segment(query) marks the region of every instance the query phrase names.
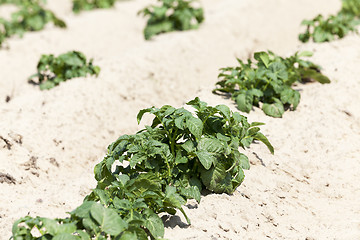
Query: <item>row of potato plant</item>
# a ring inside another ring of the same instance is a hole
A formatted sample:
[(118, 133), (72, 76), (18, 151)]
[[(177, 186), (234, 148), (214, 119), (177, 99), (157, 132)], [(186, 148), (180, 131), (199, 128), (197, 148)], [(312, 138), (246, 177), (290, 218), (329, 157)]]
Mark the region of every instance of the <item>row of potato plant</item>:
[(342, 0), (342, 7), (340, 11), (335, 15), (331, 15), (327, 18), (325, 18), (320, 14), (314, 18), (310, 20), (304, 20), (301, 24), (306, 26), (306, 31), (299, 35), (299, 40), (303, 42), (308, 42), (311, 38), (315, 42), (326, 42), (331, 41), (337, 38), (342, 38), (350, 32), (358, 33), (357, 28), (360, 23), (360, 0)]
[[(249, 113), (253, 106), (260, 107), (260, 103), (265, 114), (274, 117), (282, 117), (285, 110), (289, 108), (295, 111), (300, 101), (300, 93), (293, 88), (294, 84), (303, 83), (310, 81), (316, 81), (323, 84), (330, 83), (330, 80), (320, 72), (321, 67), (310, 61), (304, 60), (301, 57), (309, 57), (313, 54), (307, 51), (295, 54), (287, 58), (283, 58), (274, 54), (272, 51), (266, 52), (255, 52), (254, 59), (258, 62), (254, 63), (249, 59), (246, 64), (242, 60), (238, 59), (240, 66), (222, 68), (219, 76), (220, 80), (216, 83), (217, 88), (212, 91), (218, 94), (222, 93), (229, 94), (236, 102), (239, 110)], [(101, 67), (93, 65), (92, 58), (88, 63), (84, 54), (77, 51), (71, 51), (56, 57), (53, 55), (42, 55), (37, 66), (37, 73), (31, 76), (30, 82), (39, 85), (41, 90), (52, 88), (62, 82), (75, 77), (84, 77), (88, 75), (98, 75)]]
[(141, 110), (136, 118), (140, 122), (144, 114), (148, 113), (154, 116), (152, 124), (133, 135), (123, 135), (108, 147), (108, 155), (95, 168), (95, 177), (98, 183), (96, 187), (84, 200), (83, 204), (70, 213), (70, 217), (63, 219), (51, 219), (39, 217), (34, 218), (27, 216), (15, 222), (12, 231), (14, 240), (51, 239), (55, 240), (66, 239), (146, 239), (161, 239), (164, 235), (164, 225), (158, 214), (163, 213), (174, 215), (179, 209), (190, 225), (190, 221), (183, 208), (189, 198), (200, 202), (202, 189), (206, 189), (216, 193), (233, 193), (244, 179), (243, 169), (250, 169), (248, 157), (239, 151), (239, 147), (246, 148), (254, 141), (262, 141), (273, 154), (274, 149), (266, 137), (261, 133), (259, 126), (264, 124), (257, 122), (249, 123), (245, 117), (223, 105), (212, 107), (203, 102), (198, 97), (186, 104), (194, 108), (195, 114), (183, 108), (176, 108), (166, 105), (160, 108), (153, 107)]
[[(116, 1), (119, 1), (117, 0), (72, 0), (72, 11), (76, 13), (87, 10), (91, 10), (101, 8), (109, 8), (113, 7)], [(0, 4), (16, 4), (17, 6), (21, 6), (25, 5), (29, 3), (38, 4), (44, 4), (48, 1), (44, 0), (0, 0)]]
[[(188, 30), (198, 28), (199, 24), (204, 20), (204, 16), (203, 9), (199, 7), (193, 7), (194, 0), (157, 0), (160, 2), (160, 6), (154, 5), (150, 5), (137, 13), (149, 17), (147, 24), (144, 30), (144, 36), (146, 40), (149, 40), (152, 36), (167, 32)], [(13, 13), (10, 20), (0, 18), (0, 48), (6, 39), (16, 35), (22, 36), (26, 31), (39, 31), (43, 29), (47, 23), (52, 22), (56, 26), (63, 28), (67, 27), (66, 26), (65, 22), (57, 17), (53, 12), (44, 8), (45, 0), (0, 0), (0, 4), (14, 4), (20, 9)], [(90, 10), (100, 8), (109, 8), (114, 6), (116, 0), (73, 0), (73, 12), (78, 13), (84, 10)]]
[[(204, 12), (202, 8), (193, 6), (194, 0), (158, 0), (161, 5), (151, 5), (138, 12), (149, 17), (147, 24), (144, 30), (144, 36), (147, 41), (155, 35), (173, 31), (180, 31), (194, 29), (198, 28), (199, 24), (203, 22), (204, 18)], [(311, 20), (305, 20), (301, 23), (307, 27), (305, 33), (299, 35), (299, 39), (303, 42), (308, 42), (311, 38), (316, 42), (332, 41), (336, 37), (342, 38), (350, 32), (357, 32), (357, 27), (360, 23), (360, 0), (343, 0), (342, 8), (337, 15), (332, 15), (325, 19), (321, 14)], [(0, 47), (5, 39), (17, 34), (21, 36), (27, 31), (40, 31), (48, 22), (52, 22), (57, 26), (64, 28), (66, 25), (64, 21), (56, 17), (54, 13), (49, 10), (43, 8), (43, 4), (47, 0), (0, 0), (0, 4), (9, 3), (16, 4), (20, 10), (12, 14), (11, 22), (0, 17)], [(77, 13), (84, 10), (90, 10), (98, 8), (109, 8), (114, 6), (116, 0), (73, 0), (73, 11)]]
[[(245, 117), (223, 105), (212, 107), (196, 98), (186, 104), (193, 107), (195, 114), (183, 108), (176, 108), (166, 105), (160, 108), (153, 107), (141, 110), (136, 118), (140, 122), (144, 114), (150, 113), (155, 116), (151, 125), (133, 135), (123, 135), (108, 147), (108, 154), (94, 169), (97, 186), (84, 200), (80, 206), (70, 213), (68, 218), (54, 219), (27, 216), (15, 222), (12, 231), (14, 240), (33, 239), (102, 239), (162, 239), (164, 235), (164, 224), (158, 214), (165, 213), (173, 215), (180, 211), (190, 225), (190, 220), (183, 208), (189, 198), (201, 201), (201, 190), (206, 189), (215, 193), (225, 193), (232, 194), (244, 179), (244, 170), (250, 167), (248, 157), (238, 150), (249, 146), (254, 141), (262, 141), (273, 154), (274, 150), (268, 139), (260, 132), (260, 122), (249, 123)], [(309, 61), (302, 60), (301, 57), (310, 56), (309, 52), (298, 53), (288, 58), (282, 58), (269, 51), (255, 53), (256, 68), (249, 59), (247, 64), (239, 60), (240, 67), (222, 69), (216, 92), (230, 93), (237, 103), (239, 109), (246, 112), (263, 102), (263, 111), (270, 116), (281, 117), (286, 107), (296, 108), (300, 99), (300, 94), (292, 88), (293, 83), (315, 80), (321, 83), (330, 83), (329, 79), (320, 73), (320, 67)], [(43, 89), (53, 87), (63, 80), (63, 76), (82, 76), (78, 72), (98, 74), (99, 68), (89, 70), (92, 66), (92, 60), (87, 66), (85, 56), (76, 51), (61, 55), (58, 59), (51, 55), (44, 55), (38, 63), (38, 77)], [(148, 38), (171, 28), (162, 28), (162, 21), (169, 6), (162, 7), (143, 10), (144, 15), (150, 15), (153, 20), (149, 24), (155, 23), (161, 26), (147, 29)], [(193, 20), (189, 18), (180, 24), (190, 24)], [(191, 10), (189, 15), (193, 16), (199, 13)], [(174, 27), (177, 20), (170, 24), (165, 20), (168, 25)], [(197, 19), (203, 19), (201, 10)], [(173, 4), (174, 0), (169, 0), (167, 4)]]

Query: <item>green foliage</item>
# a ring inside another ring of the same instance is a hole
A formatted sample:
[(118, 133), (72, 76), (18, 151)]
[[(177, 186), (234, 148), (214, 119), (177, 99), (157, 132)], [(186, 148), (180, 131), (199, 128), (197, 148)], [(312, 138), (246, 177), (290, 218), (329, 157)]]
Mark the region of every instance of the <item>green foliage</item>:
[(353, 15), (357, 17), (360, 17), (360, 0), (343, 0), (342, 3), (342, 8), (341, 12), (347, 14)]
[(44, 1), (36, 0), (19, 0), (15, 1), (7, 0), (3, 0), (0, 4), (7, 3), (11, 3), (17, 5), (19, 8), (19, 10), (13, 13), (11, 17), (11, 20), (7, 20), (0, 18), (0, 47), (5, 39), (15, 35), (23, 36), (24, 33), (28, 31), (39, 31), (43, 29), (45, 25), (51, 22), (56, 26), (63, 28), (67, 26), (61, 19), (57, 18), (55, 14), (51, 11), (44, 8), (41, 3)]
[[(195, 108), (195, 115), (183, 108), (177, 109), (167, 105), (160, 108), (153, 107), (141, 110), (137, 117), (139, 123), (145, 113), (153, 114), (154, 118), (151, 125), (133, 135), (123, 135), (108, 147), (108, 154), (95, 168), (95, 177), (98, 182), (97, 186), (85, 199), (82, 205), (70, 213), (70, 217), (65, 219), (32, 218), (28, 216), (15, 222), (13, 228), (13, 240), (20, 240), (51, 239), (55, 240), (64, 239), (85, 240), (96, 239), (100, 240), (111, 239), (162, 239), (164, 235), (164, 225), (158, 214), (163, 213), (174, 215), (179, 209), (191, 224), (182, 207), (190, 199), (195, 199), (200, 202), (200, 191), (204, 188), (217, 193), (231, 193), (240, 185), (244, 178), (243, 169), (250, 169), (249, 161), (245, 154), (239, 153), (239, 147), (246, 148), (255, 140), (263, 142), (273, 154), (274, 149), (267, 139), (260, 131), (259, 126), (264, 124), (255, 122), (250, 125), (245, 117), (236, 112), (232, 113), (228, 107), (223, 105), (212, 107), (196, 98), (186, 104)], [(42, 237), (35, 237), (33, 229), (37, 229)]]
[(161, 4), (161, 6), (156, 6), (152, 5), (140, 11), (139, 14), (143, 14), (145, 16), (149, 16), (147, 23), (147, 25), (144, 30), (144, 36), (146, 40), (148, 40), (155, 35), (168, 32), (174, 31), (178, 31), (189, 30), (198, 28), (199, 24), (204, 21), (204, 14), (202, 8), (198, 8), (192, 7), (194, 0), (158, 0)]
[(222, 68), (219, 75), (220, 81), (216, 82), (217, 88), (212, 92), (216, 93), (223, 92), (221, 93), (231, 94), (232, 99), (236, 101), (239, 110), (249, 113), (253, 106), (259, 107), (261, 101), (263, 111), (268, 115), (274, 117), (282, 117), (286, 108), (291, 107), (294, 111), (300, 102), (300, 93), (292, 88), (293, 84), (297, 82), (302, 82), (314, 80), (323, 83), (330, 83), (329, 79), (320, 73), (320, 67), (309, 61), (302, 60), (301, 57), (307, 56), (311, 56), (312, 52), (306, 52), (298, 53), (288, 58), (283, 58), (270, 52), (258, 52), (254, 54), (254, 59), (258, 62), (254, 65), (250, 59), (246, 64), (238, 58), (240, 66), (236, 67), (232, 67)]
[[(113, 173), (114, 175), (110, 176), (106, 179), (100, 180), (97, 187), (86, 199), (86, 201), (98, 201), (109, 208), (114, 209), (121, 218), (128, 223), (128, 228), (121, 233), (124, 234), (135, 234), (139, 236), (145, 236), (150, 235), (155, 238), (163, 237), (164, 233), (164, 225), (157, 213), (166, 212), (170, 214), (175, 214), (177, 208), (187, 217), (181, 206), (187, 202), (176, 191), (175, 186), (166, 186), (163, 190), (161, 180), (154, 173), (137, 173), (137, 175), (130, 176), (126, 174)], [(98, 180), (100, 173), (95, 173)], [(112, 177), (113, 182), (106, 182)], [(143, 229), (147, 229), (148, 233), (144, 232)], [(95, 172), (100, 167), (96, 166)], [(105, 159), (109, 165), (109, 159)]]
[(78, 13), (85, 10), (91, 10), (101, 8), (112, 8), (117, 0), (73, 0), (73, 9), (72, 7), (73, 12)]
[(91, 201), (84, 201), (83, 204), (70, 213), (70, 217), (65, 219), (51, 219), (38, 217), (34, 218), (27, 216), (16, 221), (13, 226), (12, 232), (13, 234), (12, 239), (17, 240), (21, 240), (26, 239), (31, 240), (40, 239), (34, 229), (37, 229), (41, 235), (42, 239), (63, 240), (87, 240), (94, 239), (98, 240), (115, 239), (134, 239), (147, 240), (149, 235), (154, 239), (160, 239), (164, 234), (164, 226), (161, 218), (150, 209), (145, 206), (141, 199), (134, 203), (124, 199), (121, 200), (117, 198), (111, 207), (105, 207), (103, 204)]
[(40, 233), (42, 237), (41, 239), (66, 240), (75, 240), (106, 239), (109, 237), (114, 237), (121, 236), (122, 232), (129, 228), (128, 223), (120, 217), (115, 209), (106, 208), (99, 203), (93, 202), (85, 202), (72, 212), (70, 214), (70, 218), (62, 219), (51, 219), (38, 217), (34, 218), (27, 216), (15, 222), (12, 230), (13, 234), (12, 238), (15, 240), (29, 239), (33, 240), (38, 239), (34, 233), (33, 229), (37, 229)]
[[(76, 51), (70, 51), (55, 58), (53, 54), (47, 55), (42, 55), (38, 63), (37, 68), (37, 73), (30, 78), (37, 77), (38, 81), (41, 90), (50, 89), (56, 86), (60, 83), (69, 79), (79, 77), (84, 77), (89, 74), (98, 76), (100, 71), (100, 67), (94, 66), (91, 59), (88, 63), (84, 54), (80, 52)], [(34, 82), (33, 79), (29, 81)]]
[(308, 42), (312, 38), (314, 42), (326, 42), (334, 40), (336, 37), (340, 39), (346, 36), (350, 32), (357, 32), (356, 26), (360, 23), (358, 19), (354, 18), (354, 15), (344, 14), (340, 14), (336, 15), (332, 15), (326, 19), (322, 15), (318, 15), (318, 16), (311, 20), (304, 20), (301, 24), (306, 26), (306, 30), (305, 33), (299, 35), (299, 40), (303, 42)]
[(3, 4), (14, 4), (20, 6), (30, 4), (45, 4), (46, 2), (46, 0), (0, 0), (0, 5)]
[[(186, 104), (196, 108), (196, 116), (184, 108), (177, 109), (167, 105), (159, 109), (154, 107), (142, 110), (138, 113), (138, 122), (146, 112), (155, 115), (152, 125), (134, 135), (125, 135), (109, 146), (109, 155), (95, 167), (95, 178), (102, 184), (98, 185), (102, 190), (115, 180), (115, 174), (125, 174), (131, 177), (136, 176), (141, 172), (155, 174), (162, 182), (164, 188), (169, 185), (177, 187), (180, 194), (186, 198), (196, 198), (199, 202), (199, 191), (204, 187), (217, 193), (225, 192), (230, 194), (239, 186), (243, 179), (243, 169), (249, 169), (248, 158), (237, 150), (240, 147), (244, 148), (249, 146), (253, 140), (259, 140), (266, 144), (272, 153), (273, 148), (266, 138), (259, 132), (260, 128), (256, 127), (260, 123), (249, 124), (244, 116), (237, 113), (232, 113), (226, 105), (219, 105), (215, 107), (208, 106), (197, 98)], [(216, 181), (216, 175), (209, 179), (205, 172), (222, 169), (222, 179)], [(225, 186), (221, 184), (210, 186), (209, 182), (225, 181), (225, 179), (230, 179), (230, 184)], [(113, 173), (112, 166), (116, 160), (120, 163)]]
[(308, 42), (312, 38), (314, 42), (327, 42), (331, 41), (335, 39), (340, 39), (346, 36), (349, 32), (353, 32), (357, 33), (357, 27), (360, 23), (360, 0), (343, 0), (342, 9), (335, 15), (331, 15), (325, 19), (321, 14), (311, 20), (305, 20), (300, 24), (306, 26), (306, 30), (305, 33), (299, 34), (299, 40), (303, 42)]
[[(29, 239), (29, 240), (41, 239), (37, 237), (36, 238), (37, 233), (33, 233), (38, 231), (43, 237), (42, 239), (52, 239), (56, 240), (63, 239), (72, 239), (76, 240), (85, 239), (90, 239), (88, 235), (84, 232), (78, 230), (75, 222), (74, 222), (69, 219), (51, 219), (38, 217), (34, 218), (27, 216), (16, 221), (13, 225), (12, 232), (13, 234), (12, 239), (17, 240)], [(73, 233), (77, 233), (78, 236), (73, 235)], [(85, 237), (78, 237), (83, 236)]]

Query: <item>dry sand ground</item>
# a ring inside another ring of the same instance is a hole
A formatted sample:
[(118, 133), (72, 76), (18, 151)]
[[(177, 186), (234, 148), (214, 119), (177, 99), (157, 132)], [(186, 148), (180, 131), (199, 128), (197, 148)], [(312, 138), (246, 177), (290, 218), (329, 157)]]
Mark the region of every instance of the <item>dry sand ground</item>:
[[(76, 16), (72, 14), (70, 0), (51, 0), (48, 5), (69, 24), (66, 30), (49, 27), (42, 32), (26, 34), (24, 38), (8, 40), (9, 50), (0, 49), (0, 136), (8, 141), (8, 147), (4, 140), (0, 140), (0, 172), (10, 174), (16, 183), (0, 183), (0, 240), (10, 238), (12, 222), (23, 216), (65, 217), (67, 212), (80, 205), (83, 198), (94, 187), (93, 168), (106, 153), (106, 147), (120, 135), (134, 132), (140, 128), (136, 123), (136, 114), (141, 108), (170, 104), (178, 107), (196, 96), (212, 105), (223, 103), (235, 110), (233, 101), (211, 94), (219, 68), (236, 64), (235, 57), (246, 59), (255, 51), (269, 49), (285, 56), (302, 49), (315, 51), (313, 61), (323, 66), (323, 71), (333, 80), (330, 85), (311, 84), (299, 86), (303, 98), (296, 112), (285, 112), (283, 119), (269, 118), (257, 108), (248, 115), (250, 121), (261, 121), (266, 123), (262, 130), (275, 146), (276, 153), (273, 157), (263, 145), (256, 144), (246, 151), (251, 161), (251, 170), (247, 171), (245, 181), (232, 196), (211, 194), (203, 197), (200, 205), (189, 204), (186, 210), (193, 223), (187, 227), (179, 216), (167, 220), (165, 237), (175, 239), (360, 239), (360, 56), (360, 38), (356, 34), (334, 43), (301, 45), (296, 36), (302, 29), (299, 25), (302, 19), (310, 18), (319, 13), (327, 14), (334, 13), (340, 8), (340, 0), (203, 0), (207, 19), (199, 30), (161, 35), (146, 43), (141, 34), (146, 20), (135, 14), (150, 1), (135, 0), (118, 3), (115, 9), (88, 12)], [(100, 77), (71, 80), (50, 91), (40, 91), (37, 87), (27, 84), (27, 77), (35, 72), (36, 64), (41, 54), (50, 53), (59, 54), (71, 50), (80, 50), (102, 67)], [(12, 97), (9, 103), (4, 102), (7, 96)]]

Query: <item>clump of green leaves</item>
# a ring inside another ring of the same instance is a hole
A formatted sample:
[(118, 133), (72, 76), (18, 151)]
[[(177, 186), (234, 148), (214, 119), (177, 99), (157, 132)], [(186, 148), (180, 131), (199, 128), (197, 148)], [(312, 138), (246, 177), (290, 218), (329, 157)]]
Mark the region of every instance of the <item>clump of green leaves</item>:
[[(121, 137), (109, 147), (109, 155), (95, 167), (95, 174), (98, 181), (110, 183), (115, 180), (114, 175), (121, 173), (130, 176), (135, 176), (142, 172), (150, 172), (156, 175), (165, 185), (176, 186), (182, 195), (191, 197), (199, 200), (199, 190), (204, 188), (217, 193), (225, 192), (231, 194), (240, 184), (244, 178), (243, 169), (249, 169), (248, 157), (238, 151), (239, 147), (246, 148), (255, 140), (263, 141), (273, 153), (273, 148), (264, 135), (259, 132), (261, 123), (248, 123), (245, 117), (236, 112), (232, 113), (226, 105), (211, 107), (197, 98), (187, 103), (195, 109), (196, 116), (184, 108), (177, 109), (167, 105), (159, 109), (154, 107), (142, 110), (138, 114), (138, 122), (146, 112), (155, 116), (152, 125), (134, 135), (125, 135)], [(119, 165), (114, 173), (111, 167), (115, 161), (125, 165)]]
[(342, 8), (337, 15), (331, 15), (327, 18), (324, 18), (321, 14), (311, 20), (305, 20), (300, 24), (306, 26), (306, 32), (299, 35), (299, 40), (303, 42), (308, 42), (312, 38), (314, 42), (328, 42), (338, 38), (340, 39), (346, 36), (349, 32), (353, 32), (357, 33), (357, 27), (360, 23), (360, 0), (343, 0)]
[[(98, 76), (101, 67), (93, 65), (93, 58), (88, 63), (84, 54), (80, 52), (76, 51), (71, 51), (56, 57), (52, 54), (48, 55), (42, 55), (38, 63), (37, 68), (37, 73), (30, 77), (30, 82), (35, 83), (40, 85), (40, 90), (50, 89), (67, 80), (73, 78), (80, 77), (84, 77), (88, 75), (94, 75)], [(38, 83), (33, 80), (34, 76), (38, 78)]]
[(318, 15), (318, 16), (311, 20), (304, 20), (301, 24), (306, 26), (306, 30), (305, 33), (299, 35), (300, 41), (304, 42), (308, 42), (312, 38), (314, 42), (328, 42), (333, 40), (337, 38), (342, 38), (346, 36), (350, 32), (357, 32), (357, 25), (359, 25), (360, 21), (352, 16), (354, 15), (344, 14), (339, 14), (337, 15), (332, 15), (325, 19), (322, 15)]
[(72, 7), (73, 12), (78, 13), (85, 10), (90, 10), (102, 8), (112, 8), (117, 0), (73, 0), (73, 9)]
[(341, 13), (349, 14), (354, 16), (356, 17), (360, 17), (360, 1), (358, 0), (343, 0), (342, 2), (342, 6)]
[(184, 108), (177, 109), (167, 105), (160, 108), (153, 107), (141, 110), (137, 117), (139, 123), (145, 113), (153, 114), (154, 118), (151, 125), (133, 135), (123, 135), (108, 147), (108, 154), (95, 168), (95, 177), (98, 182), (97, 187), (86, 198), (82, 205), (70, 213), (70, 217), (65, 219), (32, 218), (28, 216), (15, 222), (13, 228), (13, 240), (27, 239), (32, 240), (39, 239), (32, 234), (36, 228), (42, 237), (55, 240), (64, 239), (138, 239), (142, 240), (153, 239), (161, 239), (164, 235), (164, 225), (158, 213), (176, 214), (176, 210), (181, 211), (190, 225), (190, 221), (182, 207), (188, 199), (195, 199), (200, 202), (200, 190), (205, 189), (218, 193), (232, 193), (240, 185), (244, 178), (243, 169), (249, 169), (249, 159), (239, 151), (239, 147), (246, 148), (255, 140), (263, 142), (273, 154), (274, 149), (266, 137), (261, 133), (259, 127), (262, 123), (248, 123), (245, 117), (236, 112), (232, 113), (228, 107), (224, 105), (212, 107), (196, 98), (186, 104), (195, 108), (195, 115)]
[(223, 93), (230, 94), (232, 99), (236, 101), (239, 110), (249, 113), (253, 106), (259, 107), (262, 102), (262, 109), (265, 114), (274, 117), (282, 117), (286, 108), (291, 108), (295, 110), (299, 103), (300, 99), (300, 93), (292, 88), (293, 84), (298, 82), (315, 81), (322, 83), (330, 83), (329, 79), (320, 73), (320, 67), (309, 61), (302, 60), (301, 57), (312, 56), (312, 52), (307, 52), (297, 53), (287, 58), (283, 58), (274, 54), (273, 52), (255, 52), (254, 59), (258, 62), (254, 64), (250, 59), (247, 63), (237, 59), (241, 66), (222, 68), (219, 75), (220, 81), (216, 82), (217, 88), (212, 91), (215, 93)]
[(5, 39), (15, 35), (23, 36), (24, 33), (28, 31), (39, 31), (43, 29), (45, 25), (51, 22), (56, 26), (63, 28), (67, 27), (66, 26), (65, 22), (58, 18), (56, 16), (53, 12), (44, 8), (42, 2), (44, 1), (36, 0), (22, 0), (16, 1), (4, 0), (0, 3), (11, 3), (17, 5), (19, 8), (19, 10), (13, 13), (11, 17), (11, 20), (7, 20), (0, 18), (0, 47)]
[[(125, 195), (124, 199), (115, 198), (111, 204), (107, 204), (90, 201), (84, 201), (83, 204), (70, 213), (70, 217), (63, 219), (51, 219), (39, 217), (33, 218), (29, 216), (20, 219), (14, 223), (12, 231), (14, 240), (23, 240), (21, 239), (35, 240), (40, 239), (39, 235), (43, 238), (57, 240), (61, 239), (74, 240), (91, 240), (89, 239), (100, 240), (113, 239), (148, 240), (148, 236), (154, 239), (160, 239), (164, 234), (164, 226), (161, 218), (150, 209), (146, 204), (144, 199), (140, 198), (133, 201)], [(144, 196), (148, 195), (155, 200), (161, 201), (161, 199), (157, 199), (153, 188), (144, 191), (145, 187), (153, 187), (157, 183), (152, 183), (148, 180), (144, 181), (139, 178), (130, 182), (125, 179), (119, 183), (118, 191), (124, 190), (132, 196), (136, 196), (140, 193), (145, 192)], [(174, 196), (169, 190), (164, 198), (167, 201)], [(131, 188), (130, 192), (126, 189)], [(177, 201), (171, 199), (169, 201)], [(171, 205), (166, 203), (164, 205)], [(37, 230), (39, 234), (36, 234)]]
[(204, 13), (202, 8), (196, 8), (191, 5), (196, 1), (192, 0), (158, 0), (162, 4), (159, 6), (152, 5), (140, 11), (139, 14), (143, 14), (145, 16), (149, 16), (147, 23), (147, 25), (144, 30), (144, 36), (146, 40), (148, 40), (155, 35), (168, 32), (174, 31), (178, 31), (189, 30), (198, 28), (199, 24), (203, 22), (204, 18)]

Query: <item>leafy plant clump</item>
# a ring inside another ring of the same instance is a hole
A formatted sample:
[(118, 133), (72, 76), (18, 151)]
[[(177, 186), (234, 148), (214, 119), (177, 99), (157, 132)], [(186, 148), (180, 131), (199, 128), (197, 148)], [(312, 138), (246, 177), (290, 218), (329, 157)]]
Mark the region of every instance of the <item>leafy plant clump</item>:
[[(94, 66), (92, 58), (88, 63), (85, 56), (83, 53), (76, 51), (71, 51), (56, 57), (52, 54), (48, 55), (42, 55), (38, 63), (37, 68), (37, 73), (31, 76), (29, 82), (39, 84), (41, 90), (50, 89), (67, 80), (73, 78), (80, 77), (84, 77), (88, 75), (94, 75), (98, 76), (100, 70), (100, 66)], [(38, 83), (33, 80), (34, 76), (38, 78)]]
[(40, 239), (33, 236), (34, 229), (38, 229), (41, 236), (47, 239), (130, 239), (161, 239), (164, 234), (164, 225), (158, 214), (163, 212), (174, 215), (178, 209), (191, 224), (182, 207), (188, 199), (196, 199), (199, 203), (201, 197), (200, 192), (203, 188), (218, 193), (232, 193), (240, 185), (244, 178), (243, 169), (249, 169), (249, 162), (247, 156), (239, 152), (239, 147), (246, 148), (255, 140), (263, 142), (273, 154), (274, 149), (265, 136), (261, 133), (259, 127), (262, 123), (248, 123), (246, 118), (238, 113), (232, 113), (228, 107), (223, 105), (211, 107), (197, 98), (187, 103), (195, 109), (195, 115), (183, 108), (177, 109), (167, 105), (160, 108), (151, 107), (140, 111), (137, 117), (139, 123), (145, 113), (153, 114), (154, 118), (151, 125), (133, 135), (126, 135), (122, 136), (108, 147), (108, 154), (95, 168), (95, 177), (98, 182), (97, 187), (86, 198), (82, 205), (70, 213), (70, 217), (65, 219), (32, 218), (28, 216), (14, 223), (13, 232), (13, 239)]
[[(224, 105), (212, 107), (196, 98), (186, 104), (196, 109), (196, 116), (184, 108), (177, 109), (167, 105), (159, 109), (154, 107), (146, 109), (140, 111), (137, 117), (139, 123), (145, 113), (155, 115), (152, 124), (134, 135), (125, 135), (121, 137), (109, 147), (109, 155), (95, 167), (95, 178), (100, 182), (112, 183), (116, 174), (125, 174), (129, 176), (135, 176), (142, 172), (155, 174), (165, 186), (175, 186), (179, 188), (184, 196), (188, 195), (199, 200), (196, 195), (188, 193), (188, 188), (192, 188), (191, 192), (205, 188), (216, 193), (221, 193), (225, 192), (231, 194), (239, 186), (243, 179), (243, 169), (249, 169), (248, 157), (238, 151), (239, 147), (246, 148), (255, 140), (263, 141), (272, 153), (273, 148), (264, 135), (259, 132), (261, 123), (248, 123), (245, 117), (236, 112), (232, 113), (228, 107)], [(114, 172), (111, 167), (116, 160), (120, 163)], [(103, 189), (104, 185), (100, 184), (99, 188)]]
[(78, 13), (85, 10), (85, 11), (90, 10), (102, 8), (112, 8), (117, 0), (73, 0), (73, 9), (72, 7), (73, 12)]
[(140, 11), (139, 14), (143, 14), (145, 16), (149, 16), (147, 23), (147, 25), (144, 30), (144, 36), (146, 40), (148, 40), (155, 35), (168, 32), (175, 31), (182, 31), (186, 30), (197, 29), (200, 23), (202, 23), (204, 19), (204, 13), (202, 8), (196, 8), (192, 6), (195, 1), (193, 0), (158, 0), (161, 4), (161, 6), (152, 5)]
[(17, 5), (19, 8), (19, 10), (13, 13), (10, 20), (6, 20), (0, 17), (0, 47), (4, 40), (11, 37), (15, 35), (23, 36), (24, 33), (28, 31), (39, 31), (43, 29), (45, 25), (51, 22), (56, 26), (63, 28), (67, 27), (66, 26), (65, 22), (58, 18), (56, 16), (52, 11), (48, 10), (43, 7), (43, 1), (37, 0), (20, 0), (16, 1), (4, 0), (0, 3), (9, 3)]
[(254, 59), (258, 62), (254, 65), (250, 59), (246, 64), (238, 58), (240, 66), (236, 67), (232, 67), (222, 68), (219, 75), (220, 81), (216, 82), (217, 88), (212, 91), (215, 93), (223, 93), (230, 94), (232, 99), (236, 101), (239, 110), (249, 113), (253, 106), (259, 107), (262, 102), (262, 109), (266, 115), (274, 117), (282, 117), (285, 109), (289, 108), (296, 109), (300, 100), (300, 93), (291, 87), (296, 83), (310, 81), (314, 80), (323, 83), (331, 83), (327, 77), (320, 73), (320, 67), (309, 61), (302, 60), (301, 57), (312, 56), (311, 52), (296, 53), (296, 54), (287, 58), (283, 58), (274, 54), (272, 51), (266, 52), (255, 52)]
[(342, 3), (342, 7), (341, 12), (343, 13), (352, 15), (356, 17), (360, 17), (360, 1), (358, 0), (343, 0)]
[(357, 27), (360, 23), (358, 19), (354, 18), (353, 15), (345, 14), (339, 14), (337, 15), (332, 15), (325, 19), (322, 15), (318, 15), (318, 16), (311, 20), (304, 20), (301, 24), (306, 26), (306, 30), (305, 33), (299, 35), (300, 41), (304, 42), (308, 42), (312, 38), (314, 42), (328, 42), (333, 40), (337, 38), (342, 38), (346, 36), (350, 32), (357, 32)]
[(320, 14), (312, 20), (305, 20), (300, 24), (306, 26), (306, 32), (299, 35), (299, 40), (303, 42), (308, 42), (311, 38), (315, 42), (328, 42), (333, 40), (337, 38), (340, 39), (346, 36), (349, 32), (353, 32), (357, 33), (357, 27), (360, 23), (360, 0), (343, 0), (342, 9), (335, 15), (331, 15), (327, 18), (325, 18)]

